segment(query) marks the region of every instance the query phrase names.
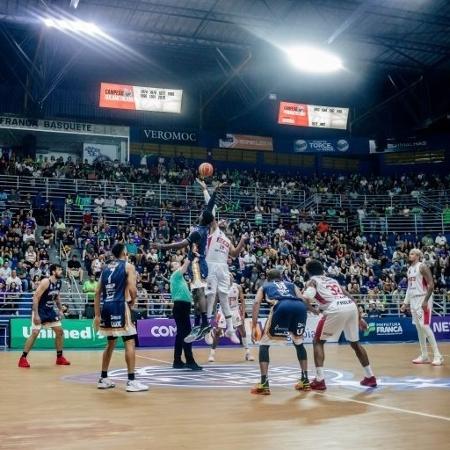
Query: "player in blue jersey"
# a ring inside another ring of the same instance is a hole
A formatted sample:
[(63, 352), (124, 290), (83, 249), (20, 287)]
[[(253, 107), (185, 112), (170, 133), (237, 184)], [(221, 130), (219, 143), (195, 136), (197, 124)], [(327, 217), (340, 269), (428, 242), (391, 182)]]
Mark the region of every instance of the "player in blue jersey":
[(304, 303), (299, 289), (292, 283), (283, 281), (279, 270), (273, 269), (267, 273), (267, 281), (257, 292), (253, 306), (252, 325), (252, 339), (255, 344), (259, 339), (258, 317), (261, 303), (265, 300), (271, 307), (260, 342), (259, 353), (259, 360), (261, 375), (261, 381), (252, 389), (250, 393), (261, 395), (270, 395), (270, 390), (268, 377), (269, 359), (269, 348), (271, 343), (278, 340), (286, 341), (286, 337), (290, 335), (296, 351), (301, 370), (301, 376), (294, 389), (306, 391), (310, 389), (307, 370), (307, 353), (303, 343), (303, 336), (306, 324), (308, 306)]
[(195, 255), (198, 262), (192, 264), (190, 272), (192, 281), (191, 288), (193, 291), (194, 301), (201, 314), (201, 324), (193, 327), (191, 333), (185, 338), (185, 342), (189, 343), (202, 338), (211, 331), (211, 326), (208, 321), (207, 312), (207, 305), (205, 293), (206, 282), (208, 275), (208, 266), (206, 260), (206, 254), (207, 250), (209, 229), (215, 219), (213, 212), (216, 200), (217, 190), (221, 185), (218, 185), (211, 195), (207, 205), (202, 211), (199, 221), (199, 225), (195, 226), (187, 238), (179, 242), (164, 244), (156, 243), (152, 245), (156, 248), (163, 250), (172, 250), (176, 249), (189, 248), (189, 258), (193, 261)]
[(100, 335), (107, 337), (108, 341), (107, 346), (103, 354), (101, 375), (97, 385), (99, 389), (115, 388), (115, 384), (109, 379), (107, 374), (112, 355), (116, 344), (117, 337), (122, 337), (125, 347), (125, 356), (128, 372), (128, 379), (126, 390), (130, 392), (147, 391), (149, 387), (135, 380), (135, 345), (136, 329), (131, 320), (131, 313), (130, 308), (135, 302), (137, 295), (135, 266), (127, 262), (127, 252), (124, 244), (118, 243), (113, 246), (111, 252), (113, 257), (104, 268), (100, 277), (94, 301), (95, 316), (94, 323)]
[[(64, 316), (60, 299), (61, 279), (63, 275), (63, 271), (60, 265), (52, 264), (49, 269), (50, 276), (41, 280), (33, 296), (32, 313), (32, 329), (30, 337), (26, 341), (23, 353), (19, 360), (18, 366), (24, 368), (30, 368), (30, 364), (28, 363), (27, 356), (31, 349), (42, 328), (52, 328), (55, 335), (55, 343), (57, 354), (56, 365), (70, 365), (70, 363), (63, 355), (63, 344), (64, 338), (63, 329), (60, 321)], [(55, 311), (55, 305), (58, 309), (58, 312)]]

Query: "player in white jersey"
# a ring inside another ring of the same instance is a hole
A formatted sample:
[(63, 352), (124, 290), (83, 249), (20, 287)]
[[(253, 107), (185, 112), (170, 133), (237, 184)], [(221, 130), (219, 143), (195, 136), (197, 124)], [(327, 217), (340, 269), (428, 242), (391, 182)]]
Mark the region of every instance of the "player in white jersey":
[[(408, 286), (404, 302), (401, 309), (404, 313), (409, 306), (411, 311), (412, 319), (417, 329), (418, 336), (421, 350), (421, 355), (412, 361), (415, 364), (431, 364), (440, 367), (443, 363), (443, 357), (439, 351), (433, 331), (430, 326), (432, 313), (433, 301), (434, 280), (429, 267), (425, 264), (421, 262), (422, 252), (418, 249), (412, 249), (409, 254), (409, 260), (411, 264), (408, 270)], [(429, 341), (433, 351), (433, 359), (431, 363), (428, 355), (427, 340)]]
[[(230, 285), (230, 275), (228, 263), (229, 256), (233, 257), (237, 257), (243, 249), (248, 238), (248, 234), (244, 234), (241, 238), (239, 244), (235, 247), (225, 233), (228, 223), (224, 220), (216, 221), (214, 219), (210, 226), (206, 254), (206, 260), (208, 267), (207, 285), (205, 291), (207, 302), (207, 315), (210, 320), (213, 318), (214, 311), (216, 304), (216, 297), (218, 297), (222, 310), (225, 316), (226, 324), (225, 336), (229, 338), (234, 343), (240, 343), (233, 326), (233, 322), (228, 300), (228, 293)], [(202, 180), (197, 180), (203, 190), (205, 201), (208, 204), (210, 197), (206, 185)], [(210, 346), (212, 342), (212, 334), (205, 339)], [(212, 212), (215, 216), (215, 207)]]
[[(231, 286), (229, 286), (228, 299), (234, 328), (238, 331), (242, 339), (242, 341), (245, 351), (245, 361), (254, 361), (254, 357), (251, 355), (245, 329), (245, 302), (242, 287), (235, 283), (233, 281), (231, 276)], [(220, 305), (216, 316), (217, 328), (213, 329), (211, 333), (212, 333), (213, 342), (212, 343), (208, 362), (215, 362), (215, 353), (220, 337), (223, 336), (226, 328), (226, 323), (225, 316)]]
[(368, 387), (377, 387), (377, 382), (371, 368), (366, 350), (359, 342), (359, 329), (367, 329), (367, 323), (361, 318), (355, 302), (348, 293), (339, 284), (335, 279), (325, 276), (322, 264), (316, 260), (310, 260), (305, 267), (310, 277), (303, 295), (310, 302), (316, 302), (323, 315), (317, 326), (314, 342), (314, 357), (316, 369), (316, 378), (311, 384), (311, 390), (326, 390), (323, 367), (324, 361), (324, 345), (328, 339), (335, 335), (340, 335), (343, 331), (346, 339), (354, 351), (364, 370), (365, 376), (360, 385)]

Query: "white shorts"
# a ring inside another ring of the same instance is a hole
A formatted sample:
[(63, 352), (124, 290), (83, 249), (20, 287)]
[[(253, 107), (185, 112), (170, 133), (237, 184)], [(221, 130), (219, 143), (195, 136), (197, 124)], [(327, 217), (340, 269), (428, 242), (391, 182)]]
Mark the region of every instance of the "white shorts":
[(208, 263), (208, 270), (207, 285), (205, 291), (206, 295), (215, 295), (219, 292), (228, 295), (230, 288), (230, 277), (229, 268), (227, 264), (214, 263)]
[(433, 304), (433, 297), (432, 295), (428, 301), (428, 306), (427, 311), (423, 311), (422, 305), (424, 298), (423, 296), (414, 296), (416, 297), (411, 297), (410, 302), (410, 307), (413, 325), (418, 325), (425, 326), (431, 324), (431, 320)]
[(326, 341), (333, 336), (338, 335), (343, 331), (347, 341), (352, 342), (359, 342), (359, 316), (357, 308), (355, 304), (354, 304), (336, 309), (325, 311), (317, 326), (315, 336), (315, 340), (320, 341)]
[(52, 322), (41, 323), (40, 325), (35, 325), (34, 322), (34, 313), (32, 313), (31, 322), (32, 326), (32, 330), (40, 330), (43, 328), (47, 329), (50, 328), (62, 327), (62, 325), (60, 320), (56, 320)]
[[(232, 315), (233, 327), (236, 328), (244, 324), (244, 321), (239, 310), (238, 309), (234, 309), (232, 310), (231, 311)], [(218, 328), (222, 329), (226, 329), (227, 328), (226, 324), (226, 320), (222, 310), (223, 309), (219, 308), (216, 318), (217, 324), (218, 324)]]

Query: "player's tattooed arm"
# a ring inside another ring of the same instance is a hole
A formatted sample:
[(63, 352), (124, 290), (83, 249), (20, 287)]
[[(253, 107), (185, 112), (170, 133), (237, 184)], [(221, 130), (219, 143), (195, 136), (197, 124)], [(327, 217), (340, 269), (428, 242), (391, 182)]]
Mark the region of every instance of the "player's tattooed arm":
[(429, 310), (428, 309), (428, 301), (433, 293), (435, 286), (433, 276), (430, 269), (426, 264), (422, 263), (419, 269), (427, 284), (427, 292), (424, 299), (422, 303), (422, 309), (425, 311)]

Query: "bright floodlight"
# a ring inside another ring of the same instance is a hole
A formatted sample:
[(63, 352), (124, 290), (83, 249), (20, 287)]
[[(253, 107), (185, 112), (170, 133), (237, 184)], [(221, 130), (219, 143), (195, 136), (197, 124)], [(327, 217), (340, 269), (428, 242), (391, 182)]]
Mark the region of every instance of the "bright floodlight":
[(99, 35), (103, 33), (98, 26), (92, 23), (79, 20), (69, 20), (61, 19), (47, 18), (42, 20), (47, 27), (51, 27), (60, 29), (60, 30), (76, 32), (80, 33), (84, 33), (92, 35)]
[(342, 62), (340, 58), (328, 52), (310, 47), (301, 46), (303, 47), (296, 47), (288, 49), (286, 51), (293, 65), (300, 70), (315, 73), (327, 73), (339, 70), (343, 68)]

